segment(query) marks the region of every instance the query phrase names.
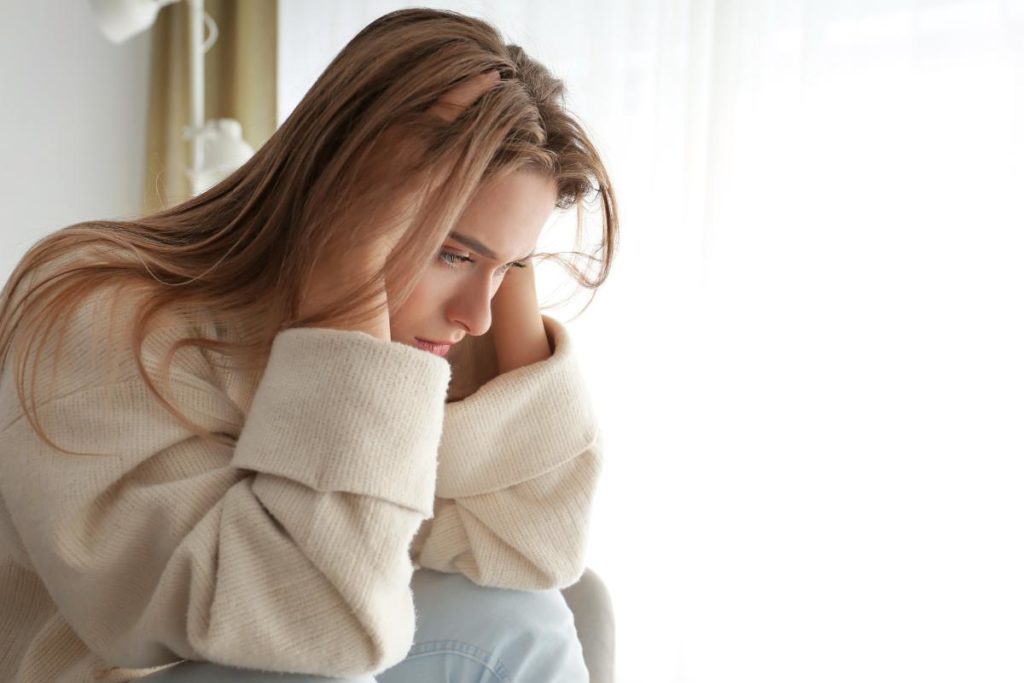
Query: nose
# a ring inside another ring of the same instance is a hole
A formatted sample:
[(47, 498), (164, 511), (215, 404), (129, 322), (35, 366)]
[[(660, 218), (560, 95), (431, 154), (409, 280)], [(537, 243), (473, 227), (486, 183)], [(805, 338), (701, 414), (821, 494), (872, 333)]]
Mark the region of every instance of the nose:
[(477, 336), (485, 334), (491, 325), (491, 301), (496, 290), (490, 283), (475, 282), (461, 289), (448, 301), (447, 317), (453, 323), (464, 329), (468, 335)]

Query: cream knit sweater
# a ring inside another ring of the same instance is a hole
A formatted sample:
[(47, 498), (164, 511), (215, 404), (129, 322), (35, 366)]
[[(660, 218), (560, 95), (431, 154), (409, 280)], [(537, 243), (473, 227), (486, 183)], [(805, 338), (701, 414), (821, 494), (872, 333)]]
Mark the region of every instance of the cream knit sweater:
[[(44, 353), (37, 395), (44, 432), (66, 449), (106, 455), (64, 455), (46, 446), (33, 432), (17, 401), (12, 353), (0, 379), (0, 682), (73, 683), (132, 680), (186, 658), (240, 667), (335, 676), (379, 672), (402, 660), (412, 643), (416, 622), (409, 580), (415, 567), (462, 573), (480, 585), (536, 590), (571, 585), (582, 575), (592, 500), (601, 466), (600, 435), (566, 328), (545, 315), (553, 357), (489, 380), (462, 401), (445, 403), (452, 372), (448, 360), (397, 342), (384, 341), (361, 332), (313, 328), (285, 330), (276, 336), (262, 380), (223, 367), (224, 357), (192, 348), (177, 352), (167, 393), (199, 425), (234, 437), (234, 447), (206, 445), (175, 420), (149, 392), (134, 367), (130, 350), (108, 342), (96, 331), (123, 328), (129, 308), (100, 289), (73, 315), (59, 357)], [(217, 339), (218, 329), (172, 320), (144, 344), (144, 361), (152, 371), (170, 340), (197, 332)]]

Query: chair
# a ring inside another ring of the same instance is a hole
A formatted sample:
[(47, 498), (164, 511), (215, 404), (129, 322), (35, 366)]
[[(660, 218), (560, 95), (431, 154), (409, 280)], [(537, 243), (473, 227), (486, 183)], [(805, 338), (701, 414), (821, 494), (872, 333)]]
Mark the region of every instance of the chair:
[(614, 657), (615, 631), (613, 606), (610, 593), (604, 583), (592, 569), (587, 568), (578, 582), (561, 591), (573, 613), (578, 636), (581, 643), (585, 662), (590, 674), (590, 683), (614, 683), (615, 672)]

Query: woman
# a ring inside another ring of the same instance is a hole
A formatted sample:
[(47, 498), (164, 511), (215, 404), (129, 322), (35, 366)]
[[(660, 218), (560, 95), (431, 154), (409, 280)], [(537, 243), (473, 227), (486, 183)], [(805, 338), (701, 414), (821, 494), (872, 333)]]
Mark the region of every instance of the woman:
[(532, 267), (538, 235), (554, 209), (576, 207), (596, 192), (605, 212), (598, 276), (572, 268), (580, 282), (594, 290), (607, 276), (617, 233), (616, 203), (603, 165), (583, 130), (563, 108), (563, 84), (483, 21), (448, 12), (412, 8), (388, 14), (366, 27), (340, 52), (274, 136), (237, 172), (203, 194), (157, 214), (126, 221), (89, 221), (59, 230), (30, 248), (0, 296), (0, 557), (0, 680), (33, 683), (134, 680), (308, 680), (312, 675), (359, 681), (459, 680), (586, 681), (570, 615), (558, 592), (582, 575), (590, 510), (601, 462), (598, 431), (565, 327), (538, 309)]

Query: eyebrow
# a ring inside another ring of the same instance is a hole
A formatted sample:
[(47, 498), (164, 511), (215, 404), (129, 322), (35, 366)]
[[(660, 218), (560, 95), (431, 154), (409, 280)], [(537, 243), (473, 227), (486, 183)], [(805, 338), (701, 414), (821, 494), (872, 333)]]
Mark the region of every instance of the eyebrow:
[[(489, 258), (497, 260), (497, 255), (488, 247), (476, 239), (466, 235), (452, 231), (448, 237), (480, 253)], [(531, 258), (535, 252), (514, 260), (519, 261)]]

